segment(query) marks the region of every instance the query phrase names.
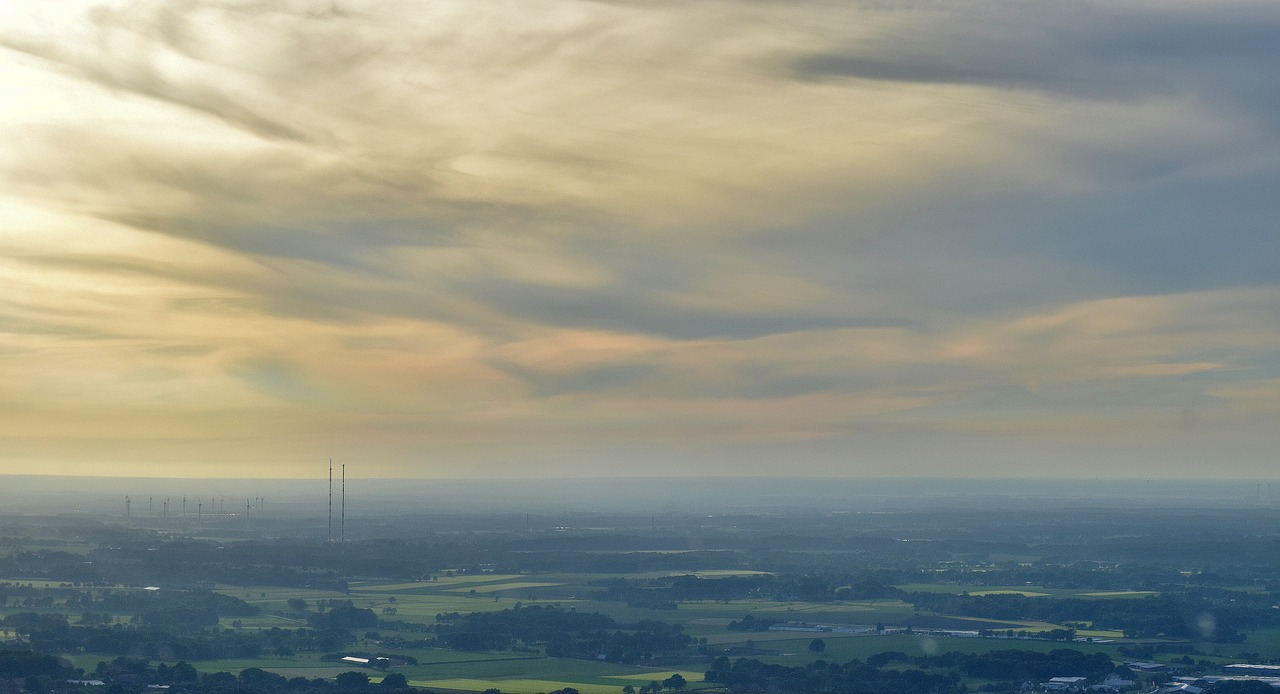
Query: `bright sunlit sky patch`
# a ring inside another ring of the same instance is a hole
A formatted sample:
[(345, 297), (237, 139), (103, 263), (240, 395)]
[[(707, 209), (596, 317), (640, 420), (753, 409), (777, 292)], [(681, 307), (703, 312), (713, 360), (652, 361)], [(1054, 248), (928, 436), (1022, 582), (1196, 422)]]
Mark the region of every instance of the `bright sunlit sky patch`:
[(362, 476), (838, 475), (1272, 476), (1280, 447), (1280, 61), (1280, 5), (1270, 0), (1043, 2), (765, 2), (125, 0), (100, 3), (16, 1), (0, 6), (0, 471), (16, 473), (206, 476), (318, 476), (332, 456)]

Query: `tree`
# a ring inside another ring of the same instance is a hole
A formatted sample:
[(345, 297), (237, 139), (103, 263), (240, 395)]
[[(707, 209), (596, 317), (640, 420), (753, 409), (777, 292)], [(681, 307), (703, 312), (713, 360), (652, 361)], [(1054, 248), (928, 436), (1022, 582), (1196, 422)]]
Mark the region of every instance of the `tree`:
[(369, 678), (367, 674), (355, 671), (349, 671), (338, 674), (335, 679), (336, 684), (341, 688), (345, 689), (362, 688), (368, 686)]
[(308, 615), (308, 622), (317, 629), (348, 629), (372, 627), (376, 627), (378, 622), (377, 616), (371, 609), (355, 608), (347, 600), (345, 604), (332, 608), (329, 612), (321, 614), (312, 613)]
[(217, 672), (205, 675), (202, 679), (201, 684), (203, 689), (207, 690), (230, 689), (234, 689), (237, 685), (238, 680), (234, 675), (228, 672)]
[(687, 687), (687, 681), (678, 672), (669, 677), (662, 682), (663, 688), (675, 691), (681, 691)]
[(306, 600), (299, 598), (291, 598), (287, 600), (287, 605), (290, 609), (301, 612), (308, 609), (308, 604)]
[(385, 688), (398, 689), (408, 688), (408, 683), (407, 678), (401, 673), (390, 673), (383, 678), (380, 685)]
[(809, 651), (815, 653), (821, 653), (825, 651), (826, 645), (824, 639), (816, 638), (809, 643), (808, 648)]
[(287, 681), (282, 675), (265, 671), (255, 667), (242, 670), (239, 676), (240, 683), (253, 691), (270, 691), (276, 689), (283, 688)]
[(198, 673), (194, 667), (185, 661), (180, 661), (171, 668), (171, 674), (172, 680), (176, 683), (193, 683), (197, 681), (198, 677)]

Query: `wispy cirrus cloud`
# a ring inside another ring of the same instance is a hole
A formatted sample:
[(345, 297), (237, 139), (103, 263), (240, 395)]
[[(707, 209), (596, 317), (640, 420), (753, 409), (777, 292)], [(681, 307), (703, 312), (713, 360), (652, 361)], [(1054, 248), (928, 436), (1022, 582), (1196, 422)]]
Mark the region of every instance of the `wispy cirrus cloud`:
[[(128, 0), (94, 6), (15, 4), (0, 10), (0, 91), (16, 96), (7, 109), (0, 266), (9, 284), (0, 302), (0, 408), (6, 412), (3, 456), (17, 465), (154, 466), (181, 456), (195, 475), (231, 470), (229, 460), (281, 460), (281, 470), (339, 452), (372, 457), (385, 474), (519, 474), (521, 460), (554, 461), (555, 473), (599, 472), (597, 460), (666, 472), (766, 471), (768, 456), (803, 456), (818, 474), (843, 474), (852, 455), (861, 473), (960, 474), (986, 453), (1093, 456), (1077, 469), (1093, 475), (1108, 450), (1124, 451), (1132, 475), (1158, 456), (1131, 452), (1160, 432), (1194, 419), (1199, 451), (1242, 435), (1228, 412), (1262, 413), (1280, 349), (1276, 319), (1277, 105), (1269, 88), (1279, 17), (1271, 3), (972, 4), (555, 2), (545, 5)], [(1254, 429), (1236, 446), (1238, 475), (1257, 471), (1270, 435)], [(926, 453), (971, 451), (948, 464)]]

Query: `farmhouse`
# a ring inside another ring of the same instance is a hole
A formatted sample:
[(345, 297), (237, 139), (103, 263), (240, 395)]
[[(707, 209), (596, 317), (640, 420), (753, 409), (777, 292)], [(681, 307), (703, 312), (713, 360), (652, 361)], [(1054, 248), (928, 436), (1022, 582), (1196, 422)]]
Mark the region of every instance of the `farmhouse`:
[(798, 622), (785, 622), (787, 623), (775, 624), (768, 626), (768, 631), (797, 632), (823, 632), (830, 631), (829, 627), (824, 626)]
[(1091, 687), (1096, 691), (1111, 691), (1116, 692), (1128, 689), (1134, 685), (1134, 681), (1122, 678), (1113, 673), (1106, 677), (1101, 683)]
[(1047, 682), (1042, 683), (1041, 687), (1048, 691), (1066, 691), (1077, 690), (1083, 687), (1087, 678), (1083, 677), (1053, 677)]

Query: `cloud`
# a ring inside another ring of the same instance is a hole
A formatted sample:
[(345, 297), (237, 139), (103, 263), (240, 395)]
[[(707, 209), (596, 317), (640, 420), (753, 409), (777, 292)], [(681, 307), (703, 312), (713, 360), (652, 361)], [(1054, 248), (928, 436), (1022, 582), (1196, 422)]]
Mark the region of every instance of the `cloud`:
[(1253, 2), (1164, 4), (1138, 1), (1113, 3), (1078, 3), (1048, 7), (1035, 3), (975, 3), (954, 6), (912, 2), (889, 14), (888, 30), (856, 38), (844, 50), (816, 52), (799, 58), (795, 64), (798, 75), (816, 77), (842, 76), (884, 81), (970, 85), (1055, 92), (1074, 97), (1127, 101), (1155, 94), (1189, 94), (1252, 101), (1267, 76), (1264, 66), (1280, 57), (1280, 51), (1269, 37), (1280, 24), (1280, 14), (1271, 3)]
[[(1242, 432), (1226, 413), (1260, 422), (1276, 371), (1277, 198), (1274, 7), (1266, 3), (971, 4), (551, 2), (543, 5), (129, 0), (96, 7), (68, 5), (0, 8), (0, 95), (16, 96), (0, 113), (8, 138), (1, 149), (0, 266), (8, 284), (0, 303), (0, 404), (9, 417), (6, 458), (28, 465), (77, 459), (144, 466), (181, 456), (210, 471), (230, 457), (296, 461), (348, 452), (374, 457), (387, 473), (476, 474), (537, 458), (564, 475), (592, 468), (593, 460), (638, 461), (653, 450), (652, 470), (724, 472), (739, 459), (767, 472), (769, 456), (801, 456), (832, 473), (857, 452), (861, 471), (894, 472), (948, 450), (1066, 456), (1080, 450), (1096, 471), (1106, 451), (1123, 451), (1143, 471), (1140, 446), (1171, 430), (1205, 449)], [(1250, 461), (1267, 437), (1247, 431), (1237, 450)]]
[[(371, 4), (366, 11), (331, 14), (241, 4), (140, 2), (91, 13), (75, 43), (55, 34), (9, 32), (2, 41), (62, 75), (104, 89), (129, 107), (143, 128), (108, 122), (113, 138), (94, 138), (82, 117), (38, 128), (20, 164), (36, 176), (57, 178), (64, 203), (70, 192), (81, 209), (220, 244), (262, 252), (286, 254), (329, 241), (323, 227), (341, 220), (415, 221), (418, 226), (401, 234), (420, 241), (459, 226), (511, 226), (532, 220), (580, 232), (621, 220), (633, 227), (720, 230), (790, 219), (839, 189), (841, 196), (872, 194), (889, 182), (931, 175), (942, 154), (971, 161), (993, 154), (949, 138), (967, 128), (963, 117), (934, 119), (928, 131), (901, 124), (928, 96), (868, 89), (860, 95), (788, 81), (758, 67), (779, 48), (759, 24), (793, 12), (730, 3), (717, 8), (617, 6), (564, 2), (534, 16), (511, 7), (475, 16), (461, 4), (414, 9), (413, 5)], [(727, 22), (752, 32), (740, 35), (710, 28)], [(224, 223), (210, 227), (208, 216), (215, 208)]]

